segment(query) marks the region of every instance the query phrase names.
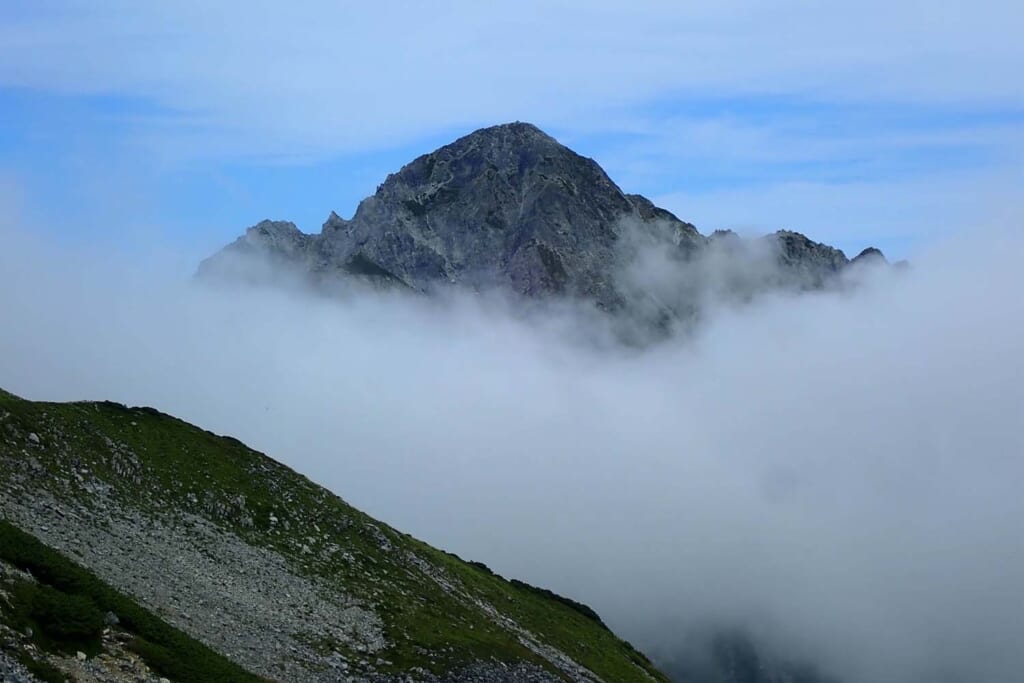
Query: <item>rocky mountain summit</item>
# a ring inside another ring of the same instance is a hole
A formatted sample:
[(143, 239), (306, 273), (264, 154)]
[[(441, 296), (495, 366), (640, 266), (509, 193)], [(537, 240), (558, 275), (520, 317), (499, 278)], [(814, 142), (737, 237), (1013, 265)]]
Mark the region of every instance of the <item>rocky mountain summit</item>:
[[(365, 281), (426, 292), (454, 285), (476, 290), (501, 289), (532, 298), (569, 298), (589, 302), (608, 312), (648, 309), (657, 317), (686, 317), (694, 312), (710, 275), (703, 263), (729, 253), (734, 275), (753, 270), (758, 275), (733, 283), (742, 297), (765, 287), (820, 288), (834, 281), (851, 262), (841, 251), (785, 230), (758, 240), (744, 240), (727, 231), (704, 237), (695, 227), (639, 195), (624, 193), (594, 160), (580, 156), (531, 124), (518, 122), (481, 129), (416, 159), (386, 178), (374, 195), (363, 200), (349, 221), (332, 212), (317, 235), (304, 234), (290, 221), (263, 221), (199, 266), (199, 277), (262, 280), (285, 271), (318, 284)], [(644, 257), (656, 248), (671, 265), (665, 283), (648, 284), (632, 275), (647, 269)], [(882, 255), (872, 248), (864, 254)]]
[(109, 403), (31, 403), (0, 391), (0, 681), (13, 681), (280, 682), (518, 683), (668, 681), (644, 656), (613, 634), (590, 608), (568, 598), (496, 575), (482, 564), (466, 562), (377, 522), (288, 468), (230, 438), (217, 436), (152, 409)]

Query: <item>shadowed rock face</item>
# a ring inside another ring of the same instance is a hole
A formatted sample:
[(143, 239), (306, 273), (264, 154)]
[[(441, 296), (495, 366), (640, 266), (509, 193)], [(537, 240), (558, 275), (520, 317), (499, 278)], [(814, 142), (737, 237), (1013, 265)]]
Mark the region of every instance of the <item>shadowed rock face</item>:
[(218, 255), (202, 263), (200, 274), (230, 274), (233, 257), (262, 252), (276, 264), (293, 264), (318, 278), (346, 273), (399, 282), (421, 292), (447, 284), (460, 284), (475, 288), (505, 288), (530, 297), (566, 295), (591, 299), (604, 308), (614, 308), (622, 303), (612, 278), (620, 244), (627, 231), (649, 230), (674, 244), (698, 245), (702, 240), (695, 228), (638, 196), (624, 194), (594, 161), (578, 155), (530, 124), (514, 123), (480, 130), (413, 161), (387, 178), (374, 195), (362, 201), (351, 221), (332, 213), (319, 236), (302, 235), (291, 223), (263, 221)]
[[(332, 212), (319, 235), (304, 235), (291, 223), (265, 221), (249, 229), (243, 237), (200, 265), (200, 276), (254, 277), (252, 268), (238, 266), (248, 256), (262, 254), (264, 267), (289, 266), (292, 270), (321, 283), (355, 276), (378, 283), (398, 284), (423, 292), (455, 284), (475, 289), (505, 289), (532, 298), (563, 296), (594, 302), (600, 309), (616, 311), (635, 300), (639, 292), (621, 282), (621, 275), (637, 254), (638, 245), (656, 244), (667, 250), (675, 266), (684, 270), (715, 244), (724, 242), (722, 232), (710, 238), (642, 196), (623, 193), (595, 161), (578, 155), (531, 124), (517, 122), (478, 130), (412, 162), (387, 178), (374, 195), (362, 201), (350, 221)], [(765, 286), (822, 287), (850, 262), (841, 251), (791, 232), (779, 232), (769, 238), (776, 277), (765, 279)], [(257, 279), (267, 275), (256, 269)]]
[(824, 286), (850, 263), (841, 250), (813, 241), (799, 233), (788, 231), (779, 231), (767, 239), (776, 241), (778, 252), (778, 263), (784, 279), (788, 278), (790, 282), (784, 283), (804, 288), (819, 288)]
[(350, 223), (333, 217), (324, 226), (321, 249), (329, 261), (345, 263), (357, 254), (378, 265), (415, 289), (424, 290), (440, 282), (462, 283), (477, 287), (506, 286), (528, 297), (567, 293), (592, 299), (609, 306), (617, 299), (607, 275), (614, 261), (625, 217), (647, 225), (659, 221), (658, 229), (696, 240), (696, 230), (667, 213), (657, 216), (623, 194), (594, 161), (581, 157), (531, 125), (518, 123), (481, 130), (416, 160), (386, 179), (374, 196), (363, 201)]
[(868, 247), (861, 251), (857, 256), (852, 259), (851, 263), (875, 263), (886, 264), (888, 262), (882, 252), (876, 248), (872, 247)]

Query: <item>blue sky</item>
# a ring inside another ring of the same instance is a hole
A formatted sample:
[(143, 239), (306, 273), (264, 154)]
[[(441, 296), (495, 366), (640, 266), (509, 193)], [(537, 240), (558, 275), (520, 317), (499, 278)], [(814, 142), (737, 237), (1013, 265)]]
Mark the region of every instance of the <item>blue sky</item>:
[(8, 218), (63, 241), (175, 251), (187, 262), (213, 250), (264, 217), (294, 220), (305, 231), (316, 231), (332, 209), (345, 216), (390, 173), (415, 156), (481, 126), (512, 120), (532, 121), (575, 149), (598, 160), (625, 191), (643, 193), (707, 232), (723, 226), (757, 233), (790, 227), (854, 253), (871, 243), (900, 258), (949, 234), (1017, 209), (1024, 172), (1024, 90), (1018, 81), (1024, 55), (1018, 36), (1024, 24), (1024, 9), (1012, 2), (799, 2), (640, 2), (629, 5), (601, 0), (530, 0), (486, 5), (458, 0), (418, 7), (399, 2), (208, 3), (60, 2), (13, 0), (0, 7), (0, 198)]

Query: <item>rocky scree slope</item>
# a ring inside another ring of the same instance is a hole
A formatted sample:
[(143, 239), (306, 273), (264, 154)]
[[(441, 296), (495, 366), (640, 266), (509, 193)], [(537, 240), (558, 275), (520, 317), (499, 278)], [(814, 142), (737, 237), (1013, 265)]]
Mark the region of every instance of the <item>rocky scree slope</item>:
[[(531, 124), (517, 122), (478, 130), (417, 159), (387, 177), (374, 194), (361, 202), (350, 221), (332, 212), (318, 235), (304, 234), (290, 221), (263, 221), (199, 266), (200, 278), (265, 281), (286, 273), (321, 285), (360, 281), (426, 292), (453, 285), (476, 289), (501, 289), (532, 298), (569, 298), (589, 302), (607, 312), (647, 310), (656, 317), (689, 318), (697, 307), (709, 272), (699, 266), (705, 256), (727, 254), (734, 263), (731, 287), (741, 298), (768, 287), (821, 288), (834, 280), (851, 262), (841, 251), (785, 230), (758, 240), (742, 240), (728, 232), (708, 236), (642, 196), (624, 193), (594, 160), (580, 156)], [(680, 275), (692, 274), (667, 294), (629, 276), (645, 250), (657, 245)]]
[[(130, 408), (114, 403), (36, 403), (0, 391), (0, 591), (11, 595), (10, 586), (34, 582), (88, 615), (110, 612), (110, 630), (86, 644), (83, 655), (111, 657), (128, 667), (145, 666), (165, 676), (176, 657), (205, 662), (229, 672), (206, 680), (340, 681), (667, 681), (644, 657), (609, 631), (590, 609), (571, 600), (493, 574), (483, 565), (468, 563), (379, 523), (300, 475), (231, 438), (220, 437), (149, 408)], [(0, 639), (6, 648), (0, 666), (34, 658), (47, 643), (45, 629), (24, 635), (33, 622), (33, 599), (21, 607), (0, 595)], [(79, 577), (69, 584), (46, 576), (48, 564)], [(205, 680), (180, 674), (171, 680)], [(142, 621), (155, 631), (137, 632)]]
[(89, 683), (167, 683), (171, 680), (186, 682), (258, 683), (263, 680), (176, 629), (82, 567), (6, 521), (0, 520), (0, 680), (4, 683), (28, 683), (33, 681)]

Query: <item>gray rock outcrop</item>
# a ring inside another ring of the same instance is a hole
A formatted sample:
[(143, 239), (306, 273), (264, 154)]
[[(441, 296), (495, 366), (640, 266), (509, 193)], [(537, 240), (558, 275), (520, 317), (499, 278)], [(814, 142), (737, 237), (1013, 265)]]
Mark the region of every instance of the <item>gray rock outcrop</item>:
[[(283, 275), (326, 285), (357, 280), (427, 292), (455, 285), (474, 290), (501, 289), (531, 298), (563, 297), (590, 302), (605, 311), (620, 311), (657, 298), (657, 316), (688, 316), (696, 307), (702, 284), (689, 277), (688, 285), (668, 294), (631, 282), (628, 273), (644, 250), (657, 246), (677, 272), (668, 278), (669, 284), (688, 272), (702, 276), (701, 260), (730, 242), (748, 246), (725, 251), (758, 261), (759, 280), (745, 283), (745, 289), (782, 286), (803, 289), (824, 287), (850, 263), (842, 251), (785, 230), (764, 238), (756, 248), (728, 231), (704, 237), (695, 227), (639, 195), (625, 194), (594, 160), (580, 156), (531, 124), (518, 122), (481, 129), (418, 158), (387, 178), (373, 195), (363, 200), (349, 221), (332, 212), (317, 236), (303, 233), (291, 222), (265, 220), (199, 266), (199, 277), (262, 280)], [(744, 261), (733, 270), (751, 270)]]

